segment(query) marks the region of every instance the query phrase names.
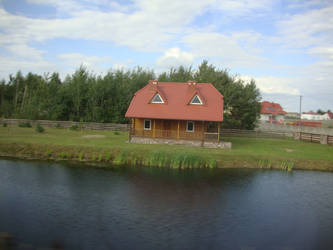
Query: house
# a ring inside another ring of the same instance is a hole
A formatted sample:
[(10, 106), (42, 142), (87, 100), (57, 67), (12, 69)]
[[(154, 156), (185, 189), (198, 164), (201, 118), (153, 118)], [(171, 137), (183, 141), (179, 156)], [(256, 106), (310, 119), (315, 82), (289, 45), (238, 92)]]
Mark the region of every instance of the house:
[(302, 113), (301, 118), (301, 119), (308, 120), (329, 120), (333, 119), (333, 113), (329, 112), (325, 113), (326, 114), (321, 114), (314, 112), (310, 111), (312, 112), (306, 112)]
[(333, 113), (331, 112), (326, 112), (326, 113), (322, 115), (322, 120), (332, 120), (333, 118)]
[(284, 118), (286, 113), (283, 109), (280, 104), (272, 102), (264, 101), (261, 104), (261, 111), (260, 120), (264, 122), (275, 123), (281, 124), (284, 122)]
[(324, 116), (320, 114), (315, 112), (310, 111), (312, 112), (303, 112), (301, 115), (301, 119), (304, 120), (323, 120)]
[[(209, 146), (209, 142), (219, 143), (220, 139), (220, 126), (223, 120), (223, 97), (219, 91), (210, 83), (197, 83), (193, 81), (183, 82), (159, 82), (155, 80), (151, 80), (146, 86), (136, 92), (125, 115), (131, 121), (130, 132), (130, 142), (147, 143), (188, 144), (203, 146)], [(216, 147), (222, 147), (221, 145)]]

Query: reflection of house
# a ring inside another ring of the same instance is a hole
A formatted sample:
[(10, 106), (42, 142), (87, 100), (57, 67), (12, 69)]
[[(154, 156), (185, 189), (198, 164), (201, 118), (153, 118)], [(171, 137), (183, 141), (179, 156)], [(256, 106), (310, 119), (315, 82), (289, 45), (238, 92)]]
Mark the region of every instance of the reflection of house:
[(283, 123), (284, 119), (284, 117), (286, 113), (282, 108), (280, 104), (272, 102), (265, 101), (261, 103), (261, 113), (260, 120), (263, 121), (273, 123)]
[(127, 118), (131, 118), (131, 130), (130, 128), (131, 141), (134, 137), (147, 138), (182, 140), (198, 140), (203, 142), (208, 140), (219, 141), (220, 124), (223, 120), (223, 97), (215, 87), (209, 83), (197, 83), (192, 81), (186, 82), (166, 82), (150, 81), (145, 87), (136, 92), (125, 115)]
[(328, 112), (324, 114), (323, 115), (318, 113), (312, 112), (304, 112), (303, 114), (302, 112), (301, 119), (306, 120), (329, 120), (333, 118), (333, 113), (329, 112)]

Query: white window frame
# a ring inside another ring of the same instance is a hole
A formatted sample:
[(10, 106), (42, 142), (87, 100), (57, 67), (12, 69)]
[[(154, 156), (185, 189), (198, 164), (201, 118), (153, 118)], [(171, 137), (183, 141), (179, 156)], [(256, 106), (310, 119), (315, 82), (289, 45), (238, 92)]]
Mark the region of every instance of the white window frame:
[[(195, 105), (202, 105), (203, 104), (201, 99), (197, 93), (192, 99), (190, 102), (190, 104)], [(195, 98), (196, 96), (200, 102), (201, 103), (193, 103), (193, 101)]]
[[(144, 119), (144, 125), (143, 123), (144, 127), (144, 130), (151, 130), (151, 119)], [(146, 125), (146, 121), (149, 121), (149, 128), (146, 128), (145, 123)]]
[[(195, 130), (195, 122), (193, 121), (187, 121), (186, 126), (186, 132), (194, 132)], [(193, 123), (193, 130), (188, 130), (188, 125), (189, 123)]]
[[(163, 99), (159, 93), (156, 93), (152, 99), (151, 103), (159, 104), (163, 104), (164, 103)], [(156, 97), (156, 96), (157, 94), (161, 100), (161, 102), (158, 102), (152, 100)]]

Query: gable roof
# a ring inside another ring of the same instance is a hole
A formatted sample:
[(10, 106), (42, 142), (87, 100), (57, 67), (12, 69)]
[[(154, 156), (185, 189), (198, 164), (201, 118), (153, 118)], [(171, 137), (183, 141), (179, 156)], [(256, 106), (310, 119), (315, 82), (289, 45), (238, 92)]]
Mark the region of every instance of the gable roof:
[[(164, 82), (150, 81), (146, 86), (136, 92), (133, 97), (125, 116), (128, 118), (141, 118), (164, 119), (186, 120), (209, 121), (223, 122), (223, 97), (219, 91), (210, 83), (180, 82)], [(165, 103), (151, 103), (152, 98), (156, 95), (156, 93), (160, 94)], [(202, 101), (203, 105), (193, 104), (189, 104), (196, 94)]]
[(272, 102), (265, 101), (261, 103), (261, 114), (265, 114), (280, 115), (285, 115), (287, 112), (284, 111), (280, 104)]

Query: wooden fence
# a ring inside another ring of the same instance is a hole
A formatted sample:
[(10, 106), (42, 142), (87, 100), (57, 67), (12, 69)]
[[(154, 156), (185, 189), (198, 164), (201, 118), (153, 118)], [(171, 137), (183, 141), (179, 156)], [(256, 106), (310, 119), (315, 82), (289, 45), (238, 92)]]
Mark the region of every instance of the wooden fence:
[(21, 123), (28, 122), (33, 126), (34, 126), (39, 123), (41, 126), (48, 127), (69, 128), (75, 125), (82, 129), (99, 130), (111, 130), (124, 131), (128, 131), (128, 124), (103, 123), (85, 122), (62, 121), (37, 120), (15, 119), (0, 119), (0, 123), (1, 125), (5, 123), (10, 126), (17, 126)]
[(308, 133), (301, 132), (299, 135), (299, 139), (303, 141), (306, 141), (315, 143), (319, 143), (324, 144), (333, 145), (333, 136), (327, 135), (316, 134)]
[(222, 129), (221, 132), (221, 136), (224, 137), (243, 137), (262, 138), (278, 138), (293, 137), (293, 133), (287, 132), (266, 131), (264, 131), (246, 130), (234, 129)]

